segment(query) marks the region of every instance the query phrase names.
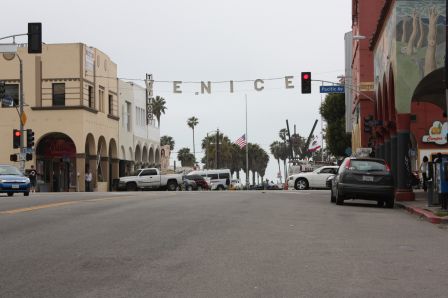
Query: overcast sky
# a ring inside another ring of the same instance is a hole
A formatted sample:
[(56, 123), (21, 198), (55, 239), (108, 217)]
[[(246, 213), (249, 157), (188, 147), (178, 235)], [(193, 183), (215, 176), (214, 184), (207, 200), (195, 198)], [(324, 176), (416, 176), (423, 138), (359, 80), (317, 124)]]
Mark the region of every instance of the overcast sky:
[[(43, 22), (43, 42), (48, 43), (82, 42), (98, 48), (110, 56), (113, 61), (118, 64), (118, 77), (144, 80), (145, 73), (152, 73), (157, 81), (210, 81), (251, 80), (246, 83), (235, 83), (235, 92), (231, 95), (228, 84), (212, 85), (212, 95), (194, 95), (201, 89), (199, 84), (182, 84), (182, 95), (172, 94), (172, 84), (164, 83), (155, 84), (154, 94), (166, 98), (168, 110), (161, 120), (161, 135), (171, 135), (176, 141), (175, 151), (183, 147), (192, 148), (192, 131), (186, 124), (187, 118), (194, 116), (200, 119), (196, 131), (196, 149), (198, 158), (202, 157), (200, 150), (200, 140), (209, 132), (218, 128), (234, 141), (245, 132), (245, 115), (244, 98), (247, 93), (249, 114), (248, 134), (249, 142), (258, 143), (269, 153), (269, 144), (278, 139), (278, 131), (286, 126), (285, 120), (289, 119), (291, 130), (296, 123), (298, 134), (308, 136), (315, 119), (321, 119), (318, 110), (321, 100), (318, 87), (321, 83), (313, 82), (313, 95), (300, 95), (300, 71), (311, 71), (314, 79), (337, 81), (337, 76), (344, 73), (344, 33), (351, 29), (351, 1), (333, 0), (302, 1), (294, 0), (238, 0), (216, 1), (212, 0), (114, 1), (52, 1), (48, 0), (32, 1), (15, 0), (2, 2), (1, 36), (27, 32), (27, 22)], [(258, 92), (254, 90), (252, 81), (256, 79), (280, 78), (289, 75), (295, 76), (293, 83), (296, 89), (285, 89), (284, 79), (265, 82), (263, 91)], [(267, 172), (267, 177), (274, 180), (278, 169), (276, 161), (272, 157)]]

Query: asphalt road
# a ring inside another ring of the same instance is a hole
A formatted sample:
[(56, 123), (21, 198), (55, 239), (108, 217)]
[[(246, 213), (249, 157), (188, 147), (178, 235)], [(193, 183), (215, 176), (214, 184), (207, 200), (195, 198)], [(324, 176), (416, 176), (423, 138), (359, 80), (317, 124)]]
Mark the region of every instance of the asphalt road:
[(421, 221), (401, 210), (380, 208), (364, 204), (346, 204), (340, 207), (329, 203), (329, 191), (277, 191), (271, 192), (251, 191), (247, 192), (171, 192), (31, 194), (28, 198), (19, 195), (12, 198), (0, 196), (0, 297), (446, 297), (448, 292), (448, 229)]

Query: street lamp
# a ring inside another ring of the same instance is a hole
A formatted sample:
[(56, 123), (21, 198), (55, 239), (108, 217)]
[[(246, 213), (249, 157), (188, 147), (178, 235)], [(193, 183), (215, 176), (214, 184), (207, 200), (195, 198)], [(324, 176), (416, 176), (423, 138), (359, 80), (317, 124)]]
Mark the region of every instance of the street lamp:
[(363, 40), (367, 39), (367, 37), (362, 35), (354, 35), (352, 38), (352, 40)]

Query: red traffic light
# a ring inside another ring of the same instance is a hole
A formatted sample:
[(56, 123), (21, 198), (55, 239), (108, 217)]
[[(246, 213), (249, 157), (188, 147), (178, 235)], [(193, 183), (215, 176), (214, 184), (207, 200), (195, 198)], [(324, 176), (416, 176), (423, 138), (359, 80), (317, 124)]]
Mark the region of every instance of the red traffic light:
[(303, 73), (303, 78), (304, 80), (308, 80), (310, 77), (310, 75), (306, 73), (304, 75)]
[(21, 136), (21, 132), (18, 130), (17, 129), (14, 133), (16, 137), (20, 137)]

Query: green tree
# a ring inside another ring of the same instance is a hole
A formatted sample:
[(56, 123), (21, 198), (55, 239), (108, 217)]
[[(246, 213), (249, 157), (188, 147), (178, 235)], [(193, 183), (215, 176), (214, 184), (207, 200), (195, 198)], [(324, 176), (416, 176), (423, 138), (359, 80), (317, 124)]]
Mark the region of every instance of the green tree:
[(325, 131), (325, 139), (327, 146), (328, 151), (333, 155), (338, 156), (344, 156), (346, 148), (351, 147), (351, 139), (350, 135), (345, 132), (345, 94), (335, 94), (331, 93), (326, 96), (320, 108), (320, 113), (327, 123), (327, 127)]
[(192, 129), (193, 135), (193, 154), (195, 157), (195, 138), (194, 129), (199, 123), (198, 118), (197, 118), (193, 116), (193, 117), (187, 119), (187, 125)]
[(160, 127), (160, 120), (161, 114), (165, 114), (165, 112), (167, 109), (166, 105), (166, 101), (163, 97), (157, 96), (151, 101), (152, 110), (154, 115), (155, 115), (158, 122), (158, 127)]
[(161, 146), (168, 145), (170, 146), (170, 150), (172, 151), (174, 149), (175, 143), (174, 139), (171, 136), (165, 135), (160, 138), (160, 144)]
[(181, 166), (184, 167), (190, 167), (194, 166), (195, 160), (194, 155), (191, 153), (189, 148), (182, 148), (178, 151), (177, 158), (181, 163)]

